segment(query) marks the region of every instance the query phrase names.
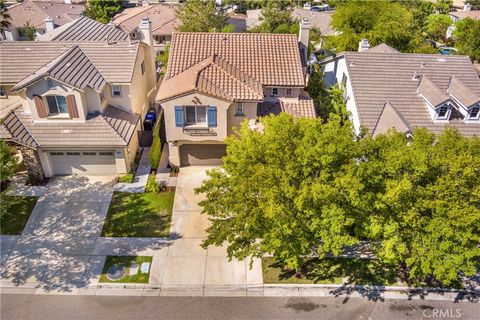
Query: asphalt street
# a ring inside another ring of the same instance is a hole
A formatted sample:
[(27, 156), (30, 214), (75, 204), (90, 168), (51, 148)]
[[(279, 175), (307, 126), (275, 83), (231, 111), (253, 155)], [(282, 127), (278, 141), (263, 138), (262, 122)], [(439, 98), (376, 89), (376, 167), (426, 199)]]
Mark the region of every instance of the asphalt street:
[(445, 319), (480, 320), (480, 303), (461, 302), (457, 303), (445, 301), (401, 300), (369, 301), (362, 298), (345, 298), (281, 297), (134, 297), (110, 296), (69, 296), (5, 294), (1, 296), (1, 320), (14, 319), (22, 320), (39, 319), (44, 320), (67, 319), (71, 320), (102, 319), (138, 319), (142, 320), (151, 319), (310, 319), (322, 320), (326, 319), (345, 320), (349, 319), (364, 320)]

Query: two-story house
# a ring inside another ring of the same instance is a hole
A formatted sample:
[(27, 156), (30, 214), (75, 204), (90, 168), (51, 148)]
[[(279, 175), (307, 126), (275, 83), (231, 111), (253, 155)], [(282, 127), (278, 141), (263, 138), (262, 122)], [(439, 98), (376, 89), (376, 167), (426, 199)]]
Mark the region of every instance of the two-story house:
[(338, 84), (343, 88), (347, 107), (356, 132), (360, 132), (363, 126), (374, 136), (386, 132), (392, 128), (409, 135), (415, 127), (423, 127), (439, 135), (448, 126), (456, 127), (464, 136), (480, 136), (480, 80), (468, 56), (453, 55), (449, 56), (434, 54), (421, 54), (401, 53), (385, 44), (370, 48), (367, 40), (362, 40), (359, 45), (359, 52), (344, 52), (321, 61), (325, 82), (329, 87)]
[(194, 165), (219, 165), (225, 152), (224, 138), (233, 133), (233, 128), (238, 127), (242, 121), (255, 119), (260, 116), (272, 113), (286, 112), (299, 117), (316, 117), (313, 102), (303, 90), (305, 83), (305, 62), (309, 28), (308, 21), (303, 21), (299, 37), (289, 34), (217, 33), (173, 33), (166, 75), (157, 94), (157, 99), (164, 111), (170, 163), (177, 166)]
[(18, 145), (31, 168), (38, 176), (46, 176), (70, 174), (113, 174), (129, 172), (138, 148), (138, 137), (142, 129), (142, 118), (148, 111), (156, 92), (156, 80), (152, 48), (145, 43), (127, 41), (115, 43), (105, 42), (9, 42), (0, 44), (0, 102), (2, 114), (2, 123), (0, 127), (0, 137)]

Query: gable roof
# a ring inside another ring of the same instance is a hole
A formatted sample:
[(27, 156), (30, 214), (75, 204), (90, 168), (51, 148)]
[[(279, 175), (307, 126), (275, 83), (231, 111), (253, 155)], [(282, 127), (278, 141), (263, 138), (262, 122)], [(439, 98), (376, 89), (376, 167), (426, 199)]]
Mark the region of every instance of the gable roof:
[[(69, 57), (75, 57), (74, 53), (81, 57), (80, 50), (84, 55), (83, 60), (86, 64), (80, 64), (76, 65), (81, 69), (76, 70), (72, 67), (74, 60), (71, 61), (72, 65), (67, 69), (73, 72), (80, 70), (84, 73), (93, 65), (96, 70), (104, 79), (108, 83), (130, 83), (132, 78), (134, 68), (139, 46), (143, 44), (137, 42), (133, 43), (124, 42), (120, 43), (112, 44), (93, 42), (82, 42), (78, 43), (60, 42), (19, 41), (17, 42), (6, 42), (0, 43), (0, 80), (2, 84), (16, 84), (29, 77), (39, 72), (45, 71), (47, 64), (54, 64), (55, 60), (61, 60), (60, 56), (65, 55)], [(88, 75), (84, 74), (80, 74), (80, 79), (89, 79)], [(75, 51), (69, 52), (73, 47), (79, 47)], [(70, 75), (75, 76), (72, 72)]]
[(363, 52), (372, 53), (400, 53), (399, 51), (392, 47), (384, 43), (382, 43), (378, 45), (370, 48)]
[(408, 124), (392, 105), (387, 101), (385, 104), (381, 114), (375, 127), (372, 134), (374, 137), (380, 134), (386, 134), (390, 129), (394, 128), (396, 131), (404, 133), (410, 132), (411, 130)]
[(461, 82), (456, 76), (452, 76), (447, 92), (454, 97), (454, 99), (460, 102), (464, 107), (469, 108), (474, 105), (480, 103), (480, 94), (474, 92), (468, 87)]
[(25, 26), (27, 22), (36, 28), (45, 28), (45, 20), (48, 16), (52, 19), (55, 25), (59, 26), (79, 18), (85, 9), (84, 4), (69, 4), (46, 1), (34, 1), (28, 0), (12, 6), (7, 9), (7, 13), (11, 16), (12, 27), (17, 28)]
[(321, 35), (326, 36), (331, 36), (336, 34), (335, 30), (330, 26), (332, 14), (333, 16), (334, 11), (315, 12), (307, 9), (299, 8), (295, 8), (292, 13), (292, 18), (298, 20), (308, 19), (311, 25), (319, 30)]
[(435, 108), (445, 103), (450, 100), (449, 96), (448, 96), (441, 90), (425, 75), (423, 75), (418, 85), (417, 92), (420, 94)]
[(257, 112), (257, 116), (266, 116), (270, 114), (278, 115), (282, 112), (289, 114), (295, 117), (310, 118), (316, 118), (316, 113), (314, 103), (307, 93), (302, 90), (298, 100), (292, 99), (280, 99), (277, 101), (265, 101), (258, 105)]
[(134, 133), (140, 117), (138, 114), (133, 114), (112, 106), (108, 106), (103, 113), (88, 114), (85, 122), (78, 123), (64, 122), (66, 123), (33, 122), (31, 114), (24, 113), (17, 110), (10, 112), (5, 118), (3, 124), (0, 125), (0, 138), (13, 141), (31, 147), (35, 149), (39, 147), (72, 147), (95, 146), (116, 146), (123, 147), (128, 145)]
[(113, 25), (102, 23), (87, 17), (82, 17), (57, 28), (39, 37), (38, 41), (57, 41), (76, 42), (105, 41), (110, 42), (127, 41), (129, 37), (128, 33), (121, 29)]
[[(424, 75), (440, 90), (445, 94), (450, 84), (453, 75), (475, 94), (480, 94), (480, 81), (474, 68), (468, 57), (459, 55), (445, 56), (434, 54), (375, 53), (359, 52), (345, 52), (344, 55), (353, 91), (350, 95), (353, 95), (357, 109), (360, 123), (373, 133), (387, 100), (405, 120), (412, 129), (416, 127), (424, 127), (437, 134), (444, 130), (446, 123), (442, 122), (434, 122), (431, 117), (427, 106), (424, 100), (416, 91)], [(467, 136), (480, 135), (480, 123), (466, 122), (459, 118), (449, 120), (448, 125), (458, 128), (459, 132)], [(327, 63), (332, 60), (325, 60), (321, 63)]]
[(42, 78), (47, 76), (51, 78), (70, 85), (76, 88), (83, 89), (87, 86), (99, 92), (102, 90), (106, 82), (102, 75), (78, 46), (73, 46), (38, 70), (15, 85), (12, 89), (12, 91), (18, 91), (37, 81)]
[(153, 4), (155, 5), (142, 6), (144, 5), (125, 9), (119, 13), (112, 19), (112, 23), (129, 32), (137, 28), (144, 17), (148, 18), (151, 22), (152, 26), (152, 33), (155, 35), (170, 35), (179, 27), (180, 23), (176, 16), (176, 11), (174, 6), (162, 4)]
[(166, 80), (162, 84), (162, 88), (157, 95), (157, 100), (162, 101), (177, 97), (178, 96), (192, 92), (200, 92), (208, 95), (217, 97), (228, 101), (241, 100), (258, 101), (263, 99), (263, 89), (260, 83), (224, 60), (217, 56), (213, 55), (211, 56), (174, 77)]
[(305, 83), (298, 43), (296, 34), (266, 34), (244, 33), (187, 33), (174, 32), (172, 38), (165, 81), (174, 77), (211, 56), (216, 55), (242, 72), (248, 75), (265, 86), (294, 86), (303, 87)]

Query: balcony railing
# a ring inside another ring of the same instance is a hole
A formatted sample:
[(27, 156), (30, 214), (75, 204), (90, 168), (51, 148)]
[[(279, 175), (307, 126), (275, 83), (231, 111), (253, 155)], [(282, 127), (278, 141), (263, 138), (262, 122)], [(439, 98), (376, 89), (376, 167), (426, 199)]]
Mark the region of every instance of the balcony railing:
[(205, 126), (184, 126), (183, 128), (183, 132), (188, 135), (193, 136), (216, 136), (217, 134), (213, 129)]

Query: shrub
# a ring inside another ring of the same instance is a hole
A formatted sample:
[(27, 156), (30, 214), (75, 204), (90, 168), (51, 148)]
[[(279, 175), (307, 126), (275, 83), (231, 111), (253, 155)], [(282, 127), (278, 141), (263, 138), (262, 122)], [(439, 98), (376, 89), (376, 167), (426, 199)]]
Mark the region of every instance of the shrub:
[(165, 191), (166, 189), (166, 187), (161, 183), (156, 180), (156, 176), (152, 174), (151, 173), (148, 178), (145, 190), (146, 192), (150, 192), (157, 193), (161, 191)]
[(132, 183), (134, 179), (134, 175), (133, 173), (129, 173), (127, 174), (126, 174), (119, 176), (118, 181), (120, 183)]
[(160, 124), (158, 124), (155, 128), (153, 132), (153, 141), (150, 150), (149, 160), (152, 169), (156, 170), (159, 164), (160, 159), (161, 155), (161, 150), (162, 150), (160, 138)]

